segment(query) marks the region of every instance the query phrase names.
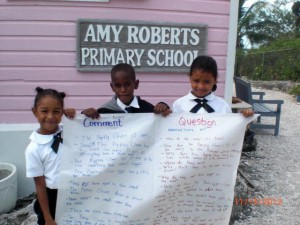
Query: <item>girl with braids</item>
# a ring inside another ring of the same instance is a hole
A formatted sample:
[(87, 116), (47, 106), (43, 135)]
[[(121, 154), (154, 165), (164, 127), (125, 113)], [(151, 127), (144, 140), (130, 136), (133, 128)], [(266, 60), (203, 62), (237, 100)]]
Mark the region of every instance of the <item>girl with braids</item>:
[[(53, 89), (44, 89), (37, 87), (36, 89), (37, 93), (32, 110), (33, 113), (40, 125), (39, 129), (33, 132), (30, 137), (31, 142), (26, 149), (25, 153), (26, 165), (26, 176), (34, 178), (35, 188), (36, 186), (37, 199), (34, 206), (34, 209), (37, 215), (39, 225), (56, 225), (55, 218), (55, 213), (57, 194), (57, 181), (61, 158), (62, 136), (61, 138), (62, 128), (59, 124), (64, 113), (64, 102), (65, 92), (59, 92)], [(74, 118), (75, 110), (65, 114), (70, 118)]]

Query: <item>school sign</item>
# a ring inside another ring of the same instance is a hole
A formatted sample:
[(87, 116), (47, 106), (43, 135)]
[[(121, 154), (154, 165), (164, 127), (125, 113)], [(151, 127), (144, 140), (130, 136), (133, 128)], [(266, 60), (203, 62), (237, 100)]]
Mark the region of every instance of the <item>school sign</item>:
[(94, 19), (78, 19), (77, 24), (77, 69), (80, 71), (99, 71), (106, 72), (111, 70), (112, 66), (121, 63), (128, 63), (135, 67), (136, 71), (151, 72), (187, 72), (190, 65), (195, 57), (202, 54), (206, 54), (207, 46), (207, 25), (193, 24), (155, 23), (135, 21), (96, 20)]

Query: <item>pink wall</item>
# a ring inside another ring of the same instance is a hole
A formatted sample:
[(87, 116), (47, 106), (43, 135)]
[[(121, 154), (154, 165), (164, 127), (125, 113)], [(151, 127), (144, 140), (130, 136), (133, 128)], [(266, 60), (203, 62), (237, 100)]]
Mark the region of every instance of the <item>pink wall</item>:
[[(96, 108), (112, 97), (112, 92), (109, 86), (110, 75), (106, 73), (92, 72), (77, 72), (76, 67), (76, 19), (83, 18), (148, 21), (152, 22), (197, 23), (208, 25), (208, 48), (207, 53), (216, 59), (219, 65), (218, 96), (224, 96), (224, 89), (229, 22), (229, 0), (112, 0), (108, 3), (75, 2), (46, 0), (42, 1), (20, 0), (0, 0), (0, 123), (25, 123), (36, 122), (30, 110), (32, 106), (36, 86), (55, 88), (66, 93), (66, 107), (73, 107), (79, 110), (89, 107)], [(138, 73), (137, 76), (140, 81), (140, 86), (136, 94), (153, 103), (164, 101), (171, 105), (174, 100), (188, 92), (189, 88), (188, 78), (186, 74), (172, 74)]]

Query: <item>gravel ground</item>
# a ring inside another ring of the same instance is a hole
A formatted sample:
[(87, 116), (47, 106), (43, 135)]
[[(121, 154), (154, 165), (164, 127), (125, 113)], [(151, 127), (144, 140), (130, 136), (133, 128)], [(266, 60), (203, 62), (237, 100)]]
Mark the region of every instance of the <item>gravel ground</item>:
[[(279, 135), (277, 137), (273, 136), (273, 130), (254, 130), (257, 143), (256, 151), (242, 154), (240, 167), (247, 178), (255, 187), (250, 189), (243, 197), (236, 196), (238, 200), (234, 203), (234, 207), (244, 207), (236, 220), (231, 224), (236, 225), (289, 225), (295, 225), (300, 224), (300, 149), (299, 134), (300, 122), (299, 118), (300, 114), (300, 106), (291, 95), (278, 91), (264, 90), (257, 88), (253, 88), (253, 91), (265, 91), (265, 99), (281, 99), (285, 101), (282, 106), (282, 110)], [(243, 205), (240, 205), (241, 202), (239, 198), (243, 199)], [(262, 120), (268, 122), (268, 118)]]

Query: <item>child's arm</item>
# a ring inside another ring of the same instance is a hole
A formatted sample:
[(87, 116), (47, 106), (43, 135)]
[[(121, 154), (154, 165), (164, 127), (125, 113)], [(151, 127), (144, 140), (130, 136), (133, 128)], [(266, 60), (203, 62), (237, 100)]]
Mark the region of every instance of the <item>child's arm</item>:
[(48, 197), (46, 189), (46, 184), (44, 176), (40, 176), (38, 177), (34, 177), (34, 179), (37, 195), (38, 200), (45, 220), (45, 225), (57, 225), (50, 213)]
[(83, 110), (81, 113), (85, 115), (85, 116), (93, 119), (97, 119), (99, 118), (99, 114), (96, 109), (92, 108), (88, 108), (88, 109)]
[(160, 114), (164, 116), (165, 116), (169, 115), (172, 111), (168, 105), (162, 102), (160, 102), (156, 104), (154, 108), (154, 113), (156, 114)]
[(64, 110), (64, 114), (66, 117), (70, 119), (74, 119), (76, 115), (76, 110), (73, 108), (67, 108), (65, 109)]
[(254, 113), (252, 109), (242, 109), (240, 112), (242, 113), (244, 117), (250, 117), (254, 115)]

